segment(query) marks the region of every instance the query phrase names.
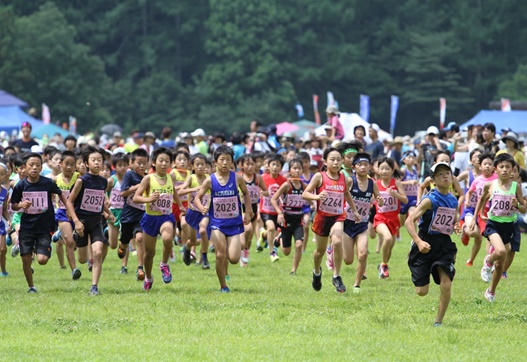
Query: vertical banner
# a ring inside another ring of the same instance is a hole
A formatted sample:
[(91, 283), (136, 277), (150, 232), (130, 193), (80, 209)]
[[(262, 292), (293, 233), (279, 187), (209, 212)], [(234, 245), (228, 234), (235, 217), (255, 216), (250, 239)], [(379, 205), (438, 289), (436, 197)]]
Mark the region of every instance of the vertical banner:
[(390, 133), (393, 138), (396, 122), (396, 118), (399, 102), (399, 97), (397, 96), (392, 95), (391, 98), (391, 104), (390, 123)]
[(48, 106), (44, 103), (42, 103), (42, 120), (44, 124), (50, 124), (50, 111)]
[(439, 99), (440, 103), (440, 128), (441, 130), (445, 127), (444, 126), (446, 115), (446, 98), (441, 98)]
[(367, 122), (369, 122), (370, 104), (370, 99), (368, 95), (362, 95), (361, 93), (360, 98), (360, 115), (362, 119), (363, 119)]
[(333, 93), (329, 91), (327, 91), (327, 106), (336, 105), (335, 103), (335, 99)]
[(72, 134), (77, 134), (77, 121), (75, 117), (71, 116), (69, 116), (69, 132)]
[(502, 98), (501, 101), (501, 110), (505, 112), (507, 112), (511, 111), (511, 109), (510, 100), (506, 98)]
[(320, 115), (318, 109), (318, 104), (319, 96), (315, 94), (313, 96), (313, 102), (314, 116), (316, 124), (320, 125), (321, 123)]
[(302, 106), (299, 101), (298, 101), (295, 106), (295, 107), (297, 111), (297, 116), (299, 120), (303, 119), (304, 117), (304, 110)]

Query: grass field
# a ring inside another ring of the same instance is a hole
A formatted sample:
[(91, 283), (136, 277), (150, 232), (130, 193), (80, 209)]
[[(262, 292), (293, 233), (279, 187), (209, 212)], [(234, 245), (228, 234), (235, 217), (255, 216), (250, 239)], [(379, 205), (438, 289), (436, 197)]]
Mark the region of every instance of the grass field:
[[(87, 296), (92, 280), (84, 264), (82, 268), (83, 276), (79, 281), (72, 281), (70, 271), (60, 270), (55, 256), (46, 266), (35, 265), (35, 284), (40, 293), (28, 296), (20, 259), (8, 258), (9, 277), (0, 279), (0, 295), (3, 311), (0, 321), (0, 360), (212, 360), (400, 360), (407, 361), (430, 360), (523, 360), (526, 356), (525, 332), (527, 325), (526, 298), (526, 252), (519, 253), (506, 279), (498, 286), (495, 303), (489, 303), (482, 297), (487, 285), (478, 276), (484, 252), (479, 254), (473, 267), (465, 267), (470, 250), (458, 241), (457, 274), (453, 285), (452, 300), (441, 328), (432, 327), (437, 308), (439, 289), (434, 284), (428, 296), (422, 298), (415, 295), (406, 261), (410, 240), (403, 228), (403, 240), (395, 245), (388, 280), (380, 280), (375, 273), (381, 255), (375, 253), (375, 242), (371, 241), (367, 280), (363, 282), (360, 295), (350, 292), (356, 264), (344, 267), (342, 277), (349, 291), (338, 295), (331, 283), (329, 272), (324, 268), (322, 290), (317, 293), (311, 288), (312, 254), (314, 243), (310, 242), (296, 276), (290, 276), (291, 256), (270, 264), (267, 251), (258, 254), (252, 250), (249, 267), (229, 266), (231, 294), (221, 294), (214, 270), (214, 256), (208, 256), (213, 268), (207, 271), (183, 264), (180, 257), (171, 265), (173, 280), (171, 284), (163, 284), (157, 267), (153, 289), (146, 294), (132, 272), (136, 264), (131, 261), (128, 275), (119, 275), (120, 264), (115, 251), (111, 251), (104, 265), (99, 297)], [(159, 251), (154, 264), (159, 262)]]

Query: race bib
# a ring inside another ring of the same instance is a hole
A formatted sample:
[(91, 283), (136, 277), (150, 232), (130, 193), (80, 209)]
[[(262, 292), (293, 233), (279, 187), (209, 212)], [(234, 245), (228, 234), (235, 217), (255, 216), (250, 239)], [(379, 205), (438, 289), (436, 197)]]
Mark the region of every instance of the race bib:
[(250, 203), (253, 204), (258, 203), (260, 196), (260, 187), (257, 185), (247, 185), (247, 188), (249, 193)]
[(143, 211), (145, 210), (145, 205), (141, 203), (135, 203), (133, 200), (133, 195), (131, 195), (126, 198), (126, 204), (128, 204), (130, 206)]
[(94, 212), (98, 213), (102, 211), (104, 202), (104, 190), (85, 189), (82, 200), (81, 199), (80, 209), (85, 211)]
[(431, 225), (431, 230), (439, 232), (446, 235), (451, 235), (454, 231), (454, 221), (455, 217), (456, 209), (444, 207), (438, 207)]
[(379, 212), (381, 213), (392, 212), (397, 210), (398, 208), (398, 201), (395, 197), (390, 195), (390, 193), (385, 191), (380, 191), (380, 195), (382, 198), (384, 203), (382, 207), (379, 207)]
[[(186, 195), (180, 195), (179, 197), (182, 202), (187, 201), (188, 201), (189, 197), (188, 194), (184, 194)], [(174, 184), (176, 189), (179, 190), (179, 187), (185, 182), (180, 181), (176, 181)]]
[(159, 199), (156, 200), (150, 204), (150, 210), (161, 213), (164, 215), (168, 215), (172, 213), (173, 194), (166, 193), (162, 193), (161, 195), (160, 193)]
[[(370, 221), (369, 220), (370, 208), (370, 202), (359, 200), (354, 199), (355, 207), (356, 205), (357, 210), (361, 217), (361, 223)], [(347, 204), (346, 215), (346, 219), (354, 221), (354, 215), (352, 210), (350, 206), (348, 205)]]
[(300, 208), (303, 206), (304, 202), (302, 195), (296, 194), (288, 194), (284, 205), (285, 207), (296, 208)]
[(511, 216), (514, 212), (512, 202), (513, 195), (494, 194), (492, 198), (492, 216)]
[(24, 213), (31, 214), (42, 214), (48, 210), (48, 201), (47, 192), (22, 192), (22, 201), (28, 200), (32, 203), (30, 207)]
[(124, 199), (121, 195), (121, 190), (113, 188), (110, 194), (110, 203), (112, 208), (117, 209), (122, 209), (124, 205)]
[(324, 200), (320, 202), (319, 209), (323, 212), (334, 215), (338, 215), (342, 214), (343, 210), (344, 198), (344, 194), (336, 192), (328, 191), (326, 189), (327, 196)]
[(412, 185), (404, 185), (404, 190), (407, 196), (416, 197), (417, 197), (418, 191), (418, 185), (416, 184)]
[(213, 199), (214, 217), (220, 219), (234, 218), (239, 216), (238, 199), (235, 195), (231, 197), (218, 197)]
[[(57, 194), (58, 206), (58, 208), (61, 209), (66, 209), (66, 207), (58, 196)], [(68, 199), (70, 195), (71, 191), (69, 190), (62, 190), (62, 195), (64, 195), (66, 199)]]

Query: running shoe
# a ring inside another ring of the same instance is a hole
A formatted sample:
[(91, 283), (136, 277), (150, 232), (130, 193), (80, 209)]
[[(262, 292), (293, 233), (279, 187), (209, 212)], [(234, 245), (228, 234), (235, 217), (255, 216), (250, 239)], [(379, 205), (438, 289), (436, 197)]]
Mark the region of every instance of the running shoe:
[(190, 259), (191, 261), (195, 261), (196, 260), (196, 256), (195, 251), (191, 250), (190, 253)]
[(495, 293), (491, 293), (488, 287), (484, 293), (484, 297), (491, 303), (495, 301)]
[(487, 261), (489, 257), (489, 255), (484, 259), (482, 268), (480, 273), (481, 277), (484, 282), (488, 283), (491, 281), (492, 277), (492, 265), (489, 265)]
[(72, 272), (72, 279), (74, 280), (78, 280), (81, 276), (82, 274), (80, 269), (76, 268), (74, 268)]
[(214, 253), (215, 251), (214, 245), (211, 245), (209, 248), (209, 252)]
[(143, 269), (142, 268), (138, 268), (136, 272), (136, 280), (139, 281), (145, 280), (145, 273)]
[(204, 258), (203, 256), (202, 258), (202, 262), (201, 264), (202, 270), (206, 270), (210, 269), (210, 265), (208, 261), (208, 259), (205, 254)]
[(93, 261), (94, 260), (90, 259), (88, 261), (88, 271), (91, 272), (92, 272), (93, 266)]
[(108, 227), (109, 226), (106, 226), (103, 231), (104, 236), (107, 240), (109, 238)]
[(274, 252), (270, 254), (270, 260), (271, 262), (275, 262), (279, 260), (279, 256)]
[(128, 272), (127, 267), (123, 266), (122, 265), (120, 272), (120, 274), (128, 274)]
[(119, 247), (117, 251), (117, 256), (118, 254), (119, 259), (123, 259), (126, 255), (126, 247), (123, 248)]
[(64, 266), (61, 266), (61, 269), (67, 269), (66, 265), (62, 265)]
[(379, 274), (379, 278), (383, 279), (389, 277), (389, 268), (387, 264), (379, 264), (378, 268)]
[(229, 281), (230, 279), (230, 275), (227, 273), (225, 277), (226, 281)]
[(344, 293), (346, 290), (346, 288), (340, 276), (335, 276), (332, 278), (332, 282), (335, 287), (337, 292), (340, 293)]
[(55, 243), (59, 241), (62, 236), (62, 233), (60, 229), (59, 229), (52, 235), (51, 240), (54, 244)]
[(296, 276), (296, 272), (295, 271), (291, 271), (289, 275), (292, 276)]
[(176, 257), (173, 248), (170, 253), (169, 260), (169, 262), (174, 263), (176, 261)]
[(38, 292), (36, 288), (35, 287), (31, 287), (28, 289), (28, 293), (33, 294), (31, 293), (36, 293)]
[(11, 249), (11, 256), (14, 257), (18, 256), (20, 252), (20, 249), (19, 244), (15, 244)]
[(191, 263), (191, 250), (185, 248), (183, 252), (183, 261), (188, 267)]
[(460, 232), (462, 233), (461, 240), (463, 244), (463, 245), (467, 246), (469, 244), (470, 238), (464, 231)]
[(263, 248), (258, 242), (257, 247), (257, 251), (258, 253), (263, 251)]
[(153, 280), (149, 280), (145, 278), (142, 289), (145, 291), (149, 291), (152, 287), (153, 283)]
[(363, 275), (361, 279), (362, 280), (366, 280), (369, 278), (365, 275)]
[(327, 256), (326, 265), (329, 271), (330, 269), (330, 271), (334, 270), (333, 255), (333, 250), (330, 248), (328, 248), (327, 251)]
[(468, 267), (472, 267), (473, 266), (473, 262), (469, 259), (468, 261), (467, 259), (466, 266)]
[(230, 293), (230, 289), (226, 286), (225, 286), (220, 289), (220, 293)]
[(180, 237), (177, 235), (176, 235), (173, 240), (175, 246), (179, 246), (180, 244)]
[(354, 294), (360, 294), (361, 291), (360, 286), (354, 286), (353, 289), (352, 288)]
[(91, 296), (98, 296), (100, 294), (97, 286), (96, 285), (92, 285), (92, 286), (88, 294)]
[(1, 272), (0, 275), (0, 277), (5, 277), (9, 276), (9, 273), (7, 272)]
[(441, 327), (442, 326), (442, 322), (434, 322), (433, 327)]
[(503, 272), (501, 278), (504, 279), (508, 279), (508, 277), (507, 272)]
[(282, 235), (281, 231), (279, 231), (273, 242), (274, 247), (279, 248), (280, 246), (280, 239)]
[(321, 273), (317, 276), (313, 269), (313, 273), (312, 286), (315, 291), (320, 291), (322, 287), (322, 283), (321, 279), (322, 275), (322, 271), (319, 272)]
[(247, 265), (249, 261), (249, 250), (245, 249), (243, 249), (241, 253), (241, 259), (240, 259), (243, 264)]
[(165, 265), (160, 265), (160, 270), (162, 274), (162, 278), (164, 283), (170, 283), (172, 280), (172, 275), (169, 268), (168, 264), (163, 264)]

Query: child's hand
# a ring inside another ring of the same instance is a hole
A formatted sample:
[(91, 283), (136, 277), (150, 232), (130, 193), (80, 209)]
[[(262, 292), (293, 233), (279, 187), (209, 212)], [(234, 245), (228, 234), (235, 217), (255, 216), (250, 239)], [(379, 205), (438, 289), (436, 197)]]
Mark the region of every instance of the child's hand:
[(354, 214), (354, 218), (356, 223), (358, 223), (362, 220), (361, 216), (358, 211), (355, 211)]
[(377, 196), (377, 202), (379, 206), (380, 207), (384, 206), (384, 201), (382, 197), (383, 196)]
[(515, 210), (516, 208), (517, 210), (518, 203), (518, 199), (515, 197), (513, 197), (511, 201), (511, 209)]
[(285, 218), (283, 214), (284, 213), (279, 213), (277, 219), (277, 223), (282, 226), (285, 226)]
[(320, 201), (322, 201), (326, 199), (327, 197), (327, 193), (326, 191), (322, 191), (318, 196)]
[(200, 209), (201, 213), (204, 215), (208, 214), (209, 210), (209, 208), (205, 206), (202, 206)]
[(80, 237), (83, 237), (84, 235), (84, 225), (80, 220), (76, 220), (78, 221), (74, 222), (75, 228), (75, 230)]
[(462, 230), (461, 229), (460, 224), (459, 226), (459, 222), (456, 222), (454, 225), (454, 231), (456, 234), (460, 234)]
[(390, 187), (386, 189), (388, 192), (390, 196), (395, 196), (396, 192), (396, 190), (395, 190), (391, 187)]
[(160, 195), (159, 191), (156, 191), (152, 193), (150, 197), (151, 201), (149, 202), (153, 202), (159, 199)]
[(475, 221), (473, 218), (470, 223), (467, 225), (466, 225), (470, 231), (473, 231), (475, 227)]
[(416, 242), (417, 245), (420, 253), (424, 253), (424, 254), (428, 253), (431, 249), (430, 244), (429, 244), (426, 242), (421, 240), (420, 242)]
[(250, 222), (252, 217), (249, 215), (252, 214), (252, 211), (249, 211), (243, 214), (243, 221), (245, 225), (248, 225)]
[(26, 199), (26, 200), (20, 203), (19, 204), (20, 207), (25, 210), (29, 209), (29, 208), (32, 204), (32, 202), (28, 199)]
[(116, 219), (114, 215), (112, 214), (114, 213), (111, 213), (107, 215), (106, 220), (107, 220), (112, 223), (115, 223)]

